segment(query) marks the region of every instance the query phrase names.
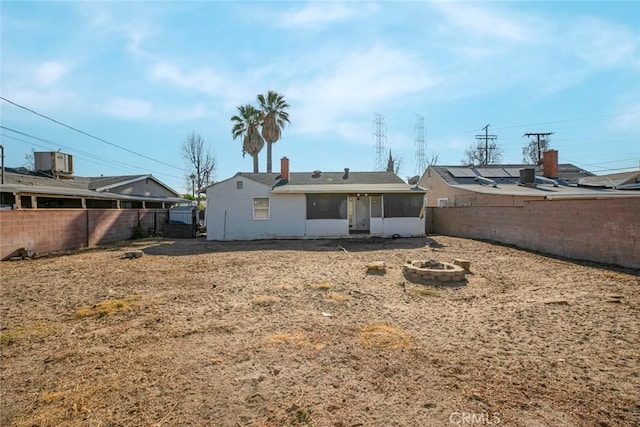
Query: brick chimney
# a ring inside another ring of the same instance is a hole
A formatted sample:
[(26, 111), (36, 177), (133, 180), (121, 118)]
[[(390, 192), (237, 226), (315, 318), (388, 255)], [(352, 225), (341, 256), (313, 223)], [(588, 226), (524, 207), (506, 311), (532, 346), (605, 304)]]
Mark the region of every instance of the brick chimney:
[(281, 157), (281, 170), (280, 179), (283, 181), (289, 181), (289, 160), (287, 157), (283, 157), (282, 159)]
[(547, 178), (554, 179), (558, 178), (558, 150), (549, 150), (544, 152), (543, 153), (542, 163), (543, 167), (543, 176)]

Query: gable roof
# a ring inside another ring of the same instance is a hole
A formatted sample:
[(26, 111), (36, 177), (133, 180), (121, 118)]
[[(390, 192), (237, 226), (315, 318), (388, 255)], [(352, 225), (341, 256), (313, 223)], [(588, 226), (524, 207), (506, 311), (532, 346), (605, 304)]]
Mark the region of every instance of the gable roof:
[[(59, 178), (45, 172), (30, 171), (24, 168), (5, 168), (5, 183), (1, 187), (3, 191), (8, 191), (32, 193), (101, 198), (120, 198), (130, 200), (136, 199), (157, 201), (162, 200), (173, 202), (185, 202), (178, 193), (151, 175), (134, 175), (103, 177), (78, 177), (78, 176)], [(139, 181), (144, 179), (151, 179), (155, 182), (175, 195), (175, 197), (136, 195), (121, 195), (117, 193), (106, 193), (109, 189)]]
[(395, 193), (402, 192), (426, 192), (417, 186), (411, 186), (403, 181), (402, 179), (392, 172), (315, 172), (290, 172), (288, 181), (282, 181), (280, 173), (238, 173), (224, 182), (240, 176), (271, 187), (273, 193), (346, 193), (359, 192), (372, 193), (391, 192)]

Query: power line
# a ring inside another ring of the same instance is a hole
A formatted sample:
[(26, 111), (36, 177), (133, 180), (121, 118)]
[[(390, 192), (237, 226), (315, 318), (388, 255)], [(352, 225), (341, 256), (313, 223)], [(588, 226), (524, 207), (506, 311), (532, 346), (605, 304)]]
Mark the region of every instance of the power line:
[(25, 110), (46, 119), (51, 121), (57, 124), (94, 139), (125, 151), (138, 156), (164, 165), (175, 169), (182, 170), (183, 169), (148, 156), (134, 151), (118, 145), (101, 138), (93, 135), (57, 120), (33, 110), (29, 108), (12, 101), (4, 97), (0, 96), (0, 100), (1, 99), (17, 107)]
[[(139, 167), (134, 165), (112, 160), (80, 150), (74, 150), (77, 152), (89, 157), (104, 162), (102, 163), (113, 167), (114, 166), (126, 171), (133, 169), (140, 170), (146, 172), (150, 171), (155, 173), (160, 176), (164, 176), (177, 179), (183, 179), (179, 177), (158, 171), (153, 171)], [(59, 147), (70, 148), (52, 141), (14, 129), (1, 125), (0, 128), (48, 144)], [(40, 148), (49, 149), (49, 147), (4, 134), (1, 134), (3, 137), (26, 143)], [(83, 159), (95, 164), (100, 164), (91, 160)], [(81, 156), (77, 156), (75, 157), (82, 158)]]

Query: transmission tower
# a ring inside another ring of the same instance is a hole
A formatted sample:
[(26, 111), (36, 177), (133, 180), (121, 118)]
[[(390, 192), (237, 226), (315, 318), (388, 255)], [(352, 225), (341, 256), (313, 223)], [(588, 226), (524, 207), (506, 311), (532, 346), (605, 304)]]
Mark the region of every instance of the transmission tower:
[(374, 131), (374, 152), (375, 156), (374, 163), (374, 171), (385, 171), (387, 166), (385, 156), (386, 134), (386, 126), (384, 122), (384, 118), (381, 114), (374, 113), (373, 127)]
[(415, 153), (416, 167), (415, 171), (416, 175), (422, 175), (426, 169), (425, 145), (425, 139), (424, 118), (416, 113), (417, 121), (415, 127), (416, 136), (415, 143), (416, 155)]

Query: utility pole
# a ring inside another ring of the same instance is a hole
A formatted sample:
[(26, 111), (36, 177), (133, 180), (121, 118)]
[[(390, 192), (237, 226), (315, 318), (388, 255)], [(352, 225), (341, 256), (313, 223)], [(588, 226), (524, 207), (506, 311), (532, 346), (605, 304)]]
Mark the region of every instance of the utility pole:
[(539, 162), (542, 157), (541, 152), (540, 141), (541, 143), (541, 137), (546, 137), (551, 135), (555, 133), (551, 132), (547, 132), (545, 133), (526, 133), (522, 136), (525, 137), (537, 136), (537, 142), (538, 160)]
[[(493, 140), (497, 139), (497, 135), (489, 135), (488, 132), (488, 128), (491, 124), (487, 124), (484, 128), (481, 129), (485, 131), (485, 135), (476, 135), (475, 137), (478, 141), (483, 140), (484, 140), (484, 144), (485, 158), (483, 163), (481, 164), (485, 164), (485, 165), (489, 163), (489, 140), (493, 141)], [(495, 149), (495, 147), (491, 147), (491, 149)]]

